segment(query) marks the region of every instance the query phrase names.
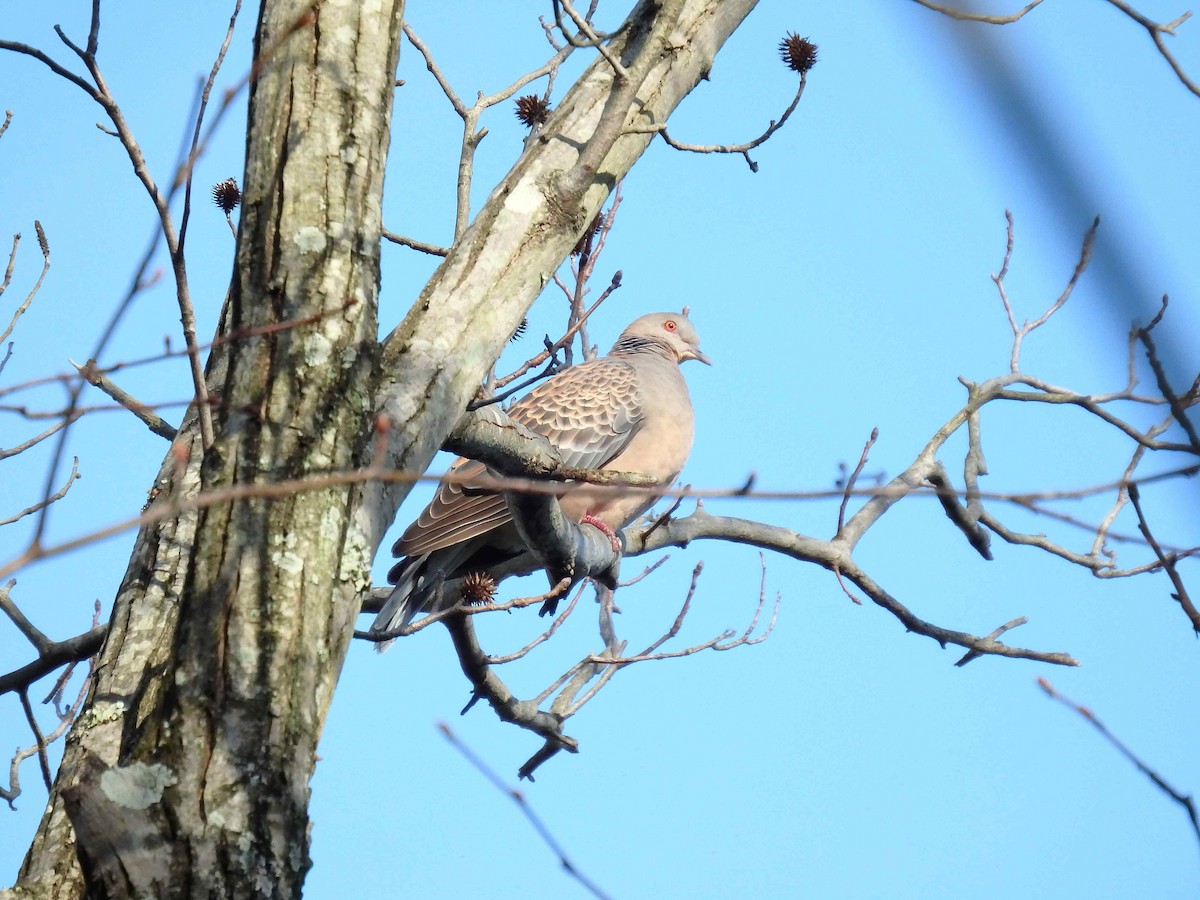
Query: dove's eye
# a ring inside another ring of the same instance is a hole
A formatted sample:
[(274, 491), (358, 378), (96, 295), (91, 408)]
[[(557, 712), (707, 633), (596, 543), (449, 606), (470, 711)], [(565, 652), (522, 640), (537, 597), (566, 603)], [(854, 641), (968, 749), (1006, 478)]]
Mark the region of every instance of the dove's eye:
[(663, 323), (663, 328), (670, 332), (675, 332), (677, 329), (677, 323), (673, 320), (669, 320)]

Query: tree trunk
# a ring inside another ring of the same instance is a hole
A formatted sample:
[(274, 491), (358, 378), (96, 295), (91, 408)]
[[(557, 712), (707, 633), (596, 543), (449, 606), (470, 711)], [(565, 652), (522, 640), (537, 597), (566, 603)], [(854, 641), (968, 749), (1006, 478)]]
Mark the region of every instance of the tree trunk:
[[(264, 0), (256, 42), (260, 68), (250, 101), (245, 197), (231, 297), (222, 320), (223, 334), (293, 321), (302, 324), (225, 343), (209, 363), (209, 385), (215, 400), (215, 445), (202, 453), (195, 424), (186, 422), (160, 473), (161, 504), (224, 488), (261, 486), (364, 466), (374, 410), (384, 409), (392, 426), (388, 462), (411, 472), (425, 469), (507, 338), (611, 190), (653, 138), (623, 131), (627, 123), (662, 123), (709, 69), (716, 53), (756, 0), (641, 0), (612, 49), (627, 74), (623, 79), (599, 56), (560, 104), (544, 132), (500, 183), (403, 322), (381, 347), (376, 338), (380, 214), (391, 100), (403, 2), (318, 4), (312, 21), (273, 45), (302, 19), (304, 0)], [(376, 484), (300, 491), (281, 498), (245, 497), (167, 518), (139, 534), (87, 703), (71, 734), (49, 807), (16, 885), (21, 896), (298, 896), (309, 863), (307, 802), (316, 746), (376, 549), (407, 487)]]
[[(282, 499), (246, 499), (180, 515), (142, 530), (121, 588), (89, 701), (73, 729), (50, 808), (23, 867), (19, 887), (41, 896), (202, 897), (298, 896), (309, 863), (307, 803), (316, 747), (375, 551), (350, 534), (356, 491), (343, 487), (297, 493)], [(374, 407), (382, 188), (403, 2), (320, 4), (312, 21), (292, 30), (311, 5), (304, 0), (263, 3), (255, 44), (260, 70), (250, 97), (245, 187), (235, 272), (223, 324), (224, 333), (301, 320), (307, 324), (226, 343), (209, 367), (217, 441), (202, 455), (195, 426), (184, 429), (164, 464), (161, 504), (230, 486), (265, 484), (358, 467)]]

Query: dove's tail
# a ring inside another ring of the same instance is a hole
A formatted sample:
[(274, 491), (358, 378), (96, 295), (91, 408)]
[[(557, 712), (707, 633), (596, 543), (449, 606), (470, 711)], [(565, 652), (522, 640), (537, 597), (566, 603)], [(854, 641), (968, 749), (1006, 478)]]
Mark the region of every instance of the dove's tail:
[[(374, 635), (391, 634), (409, 625), (419, 612), (428, 592), (421, 590), (422, 557), (410, 557), (395, 566), (389, 574), (389, 580), (394, 582), (394, 588), (370, 627), (369, 632)], [(394, 642), (394, 637), (375, 644), (376, 652), (383, 652)]]

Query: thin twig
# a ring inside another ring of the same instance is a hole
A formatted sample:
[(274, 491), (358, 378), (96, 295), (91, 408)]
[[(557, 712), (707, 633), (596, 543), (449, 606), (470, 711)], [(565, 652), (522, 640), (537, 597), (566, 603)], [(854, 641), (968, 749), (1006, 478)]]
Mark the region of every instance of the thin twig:
[(545, 824), (533, 810), (520, 790), (508, 786), (485, 762), (457, 737), (447, 724), (439, 721), (438, 728), (450, 743), (498, 790), (512, 799), (543, 841), (558, 858), (560, 863), (565, 871), (595, 897), (607, 899), (608, 895), (582, 873), (570, 860), (561, 846)]
[(1155, 376), (1158, 387), (1163, 396), (1167, 400), (1174, 417), (1186, 433), (1196, 453), (1200, 453), (1200, 436), (1189, 418), (1184, 404), (1172, 389), (1164, 367), (1158, 356), (1156, 346), (1150, 332), (1161, 319), (1168, 305), (1168, 296), (1164, 294), (1159, 312), (1148, 326), (1137, 330), (1138, 337), (1146, 349), (1148, 362)]
[(449, 253), (449, 248), (439, 246), (403, 236), (384, 229), (380, 232), (382, 237), (394, 243), (414, 249), (424, 253), (441, 257), (446, 257)]
[(69, 639), (52, 643), (40, 653), (37, 659), (24, 666), (0, 676), (0, 696), (29, 685), (65, 664), (94, 656), (99, 650), (107, 633), (107, 625), (98, 625), (88, 631)]
[(575, 608), (587, 584), (586, 580), (581, 583), (564, 611), (557, 616), (549, 628), (533, 640), (514, 653), (503, 656), (488, 656), (489, 665), (498, 665), (510, 663), (524, 657), (535, 648), (549, 639), (566, 620)]
[(78, 457), (74, 457), (72, 468), (67, 480), (59, 490), (38, 502), (5, 519), (0, 519), (0, 526), (9, 525), (28, 515), (43, 510), (64, 497), (71, 487), (76, 479), (80, 477), (78, 470)]
[[(340, 315), (354, 306), (358, 301), (349, 298), (341, 307), (326, 310), (303, 317), (264, 325), (243, 328), (230, 331), (205, 344), (198, 345), (201, 350), (208, 350), (246, 339), (270, 335), (293, 329), (315, 324), (328, 317)], [(187, 356), (188, 350), (172, 350), (168, 347), (165, 352), (125, 361), (120, 361), (104, 367), (97, 366), (94, 370), (97, 374), (108, 375), (119, 371), (143, 366)], [(38, 378), (0, 389), (0, 397), (48, 384), (59, 383), (71, 384), (78, 381), (78, 374), (59, 373), (54, 375)], [(54, 414), (54, 416), (67, 415), (70, 407)], [(158, 404), (160, 408), (167, 404)]]
[(1037, 683), (1042, 690), (1053, 699), (1072, 709), (1096, 728), (1104, 738), (1143, 773), (1160, 789), (1185, 809), (1197, 839), (1200, 840), (1200, 825), (1195, 804), (1191, 795), (1186, 795), (1174, 788), (1161, 776), (1138, 757), (1103, 724), (1089, 708), (1077, 703), (1059, 692), (1044, 678), (1038, 678)]
[(1200, 613), (1192, 602), (1177, 568), (1175, 554), (1166, 554), (1152, 534), (1140, 501), (1140, 492), (1136, 484), (1131, 484), (1128, 489), (1128, 493), (1137, 515), (1140, 530), (1170, 579), (1176, 591), (1170, 596), (1178, 602), (1190, 621), (1195, 632), (1200, 634)]
[(25, 689), (21, 689), (18, 693), (22, 708), (24, 712), (29, 726), (35, 737), (38, 758), (42, 775), (47, 792), (52, 790), (52, 779), (46, 749), (46, 740), (38, 724)]
[(1166, 45), (1164, 36), (1175, 36), (1176, 29), (1189, 19), (1192, 15), (1190, 11), (1186, 11), (1170, 22), (1164, 24), (1155, 22), (1131, 7), (1122, 0), (1106, 0), (1113, 6), (1120, 10), (1146, 29), (1159, 52), (1168, 63), (1179, 80), (1190, 92), (1200, 98), (1200, 84), (1188, 76), (1181, 65)]
[(514, 372), (502, 378), (497, 379), (494, 388), (502, 388), (534, 367), (542, 364), (557, 351), (566, 347), (600, 305), (617, 289), (621, 286), (622, 272), (618, 270), (614, 275), (610, 284), (595, 302), (589, 307), (575, 324), (569, 328), (560, 339), (547, 346), (545, 350), (528, 360)]
[(544, 370), (498, 394), (470, 402), (466, 408), (468, 412), (474, 411), (503, 401), (538, 382), (551, 377), (561, 371), (561, 362), (552, 354)]
[(968, 511), (958, 500), (958, 493), (950, 486), (948, 474), (942, 462), (935, 462), (927, 478), (934, 488), (938, 499), (951, 522), (962, 531), (970, 544), (985, 560), (993, 559), (990, 549), (990, 540), (986, 531), (979, 526), (978, 518), (970, 515)]
[[(985, 637), (984, 640), (993, 641), (1011, 629), (1027, 624), (1028, 618), (1023, 615), (999, 627)], [(955, 667), (961, 667), (982, 655), (978, 650), (972, 649), (955, 663)]]
[(835, 536), (841, 535), (844, 527), (844, 518), (849, 499), (857, 481), (868, 459), (869, 451), (877, 440), (879, 434), (878, 427), (874, 427), (860, 455), (860, 459), (852, 472), (845, 482), (843, 495), (839, 508)]
[(753, 173), (757, 173), (758, 165), (749, 155), (749, 151), (766, 142), (785, 124), (797, 107), (803, 95), (807, 81), (807, 71), (801, 74), (796, 95), (778, 120), (770, 120), (769, 125), (763, 133), (754, 139), (738, 144), (726, 144), (696, 145), (675, 140), (669, 135), (665, 123), (657, 123), (646, 125), (630, 125), (625, 129), (625, 133), (647, 133), (659, 135), (668, 145), (677, 150), (703, 154), (717, 153), (742, 155)]
[(921, 6), (956, 20), (999, 25), (1010, 24), (1019, 20), (1039, 5), (1043, 0), (1033, 0), (1017, 12), (1009, 15), (993, 15), (981, 14), (963, 11), (933, 3), (929, 0), (913, 0)]
[[(195, 164), (200, 150), (201, 132), (205, 113), (211, 92), (233, 37), (236, 24), (243, 0), (235, 0), (234, 6), (224, 39), (202, 89), (195, 118), (195, 124), (186, 166), (183, 210), (180, 217), (179, 236), (178, 242), (181, 253), (185, 244), (191, 208), (191, 195), (194, 177)], [(233, 227), (231, 218), (228, 223)]]
[(449, 620), (455, 617), (469, 617), (485, 613), (514, 610), (555, 601), (564, 596), (571, 586), (571, 578), (565, 578), (557, 582), (547, 593), (498, 603), (471, 604), (465, 601), (461, 601), (447, 608), (426, 615), (404, 626), (385, 631), (355, 631), (353, 637), (375, 643), (383, 643), (416, 633), (439, 621)]
[[(0, 342), (6, 340), (11, 334), (15, 327), (17, 322), (28, 309), (41, 287), (50, 267), (50, 258), (49, 247), (42, 227), (39, 221), (35, 220), (35, 226), (43, 256), (43, 267), (34, 285), (28, 293), (23, 301), (14, 312), (8, 325), (0, 334)], [(17, 246), (20, 234), (14, 236), (13, 248), (9, 263), (6, 269), (3, 287), (7, 287), (10, 279)]]
[(1018, 327), (1004, 288), (1003, 279), (1007, 272), (1013, 245), (1013, 219), (1010, 211), (1005, 210), (1007, 225), (1007, 246), (1003, 265), (1000, 273), (991, 277), (998, 288), (1013, 334), (1013, 341), (1010, 356), (1010, 371), (1015, 374), (1019, 372), (1021, 347), (1023, 339), (1029, 334), (1046, 323), (1068, 300), (1090, 260), (1095, 238), (1100, 222), (1100, 216), (1095, 217), (1082, 242), (1080, 255), (1066, 286), (1055, 301), (1036, 319), (1031, 322), (1027, 321)]
[(68, 425), (73, 420), (70, 416), (61, 418), (59, 422), (44, 431), (20, 444), (7, 449), (0, 448), (0, 461), (18, 455), (50, 437), (57, 432)]
[(72, 360), (68, 360), (86, 381), (99, 389), (132, 413), (154, 433), (170, 441), (174, 441), (178, 430), (152, 411), (149, 407), (118, 386), (98, 369), (95, 359), (90, 359), (82, 366)]

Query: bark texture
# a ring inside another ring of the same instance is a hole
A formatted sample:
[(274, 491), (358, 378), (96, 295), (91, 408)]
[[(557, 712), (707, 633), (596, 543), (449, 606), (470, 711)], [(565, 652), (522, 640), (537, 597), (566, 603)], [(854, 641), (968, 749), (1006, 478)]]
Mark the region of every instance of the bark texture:
[[(307, 802), (316, 746), (375, 550), (349, 528), (356, 492), (340, 488), (300, 493), (283, 501), (245, 500), (171, 518), (141, 533), (119, 594), (89, 703), (73, 730), (48, 812), (21, 872), (18, 893), (36, 896), (201, 897), (297, 896), (309, 863)], [(403, 2), (320, 3), (311, 22), (298, 27), (309, 3), (264, 2), (255, 40), (261, 66), (250, 100), (245, 193), (236, 266), (224, 332), (316, 317), (310, 324), (227, 344), (209, 367), (209, 390), (218, 397), (215, 445), (202, 455), (194, 426), (183, 430), (160, 473), (167, 489), (156, 503), (230, 485), (251, 485), (357, 467), (373, 410), (382, 189)]]
[[(233, 290), (221, 324), (223, 332), (306, 319), (307, 324), (225, 344), (209, 364), (209, 389), (218, 399), (214, 446), (203, 452), (193, 423), (186, 422), (160, 473), (161, 504), (228, 486), (264, 484), (364, 466), (373, 411), (383, 409), (392, 424), (388, 462), (409, 472), (425, 470), (514, 328), (614, 186), (653, 138), (624, 132), (627, 124), (661, 123), (708, 71), (718, 50), (756, 0), (642, 0), (611, 49), (624, 73), (598, 57), (489, 199), (397, 329), (381, 346), (376, 339), (380, 209), (403, 0), (328, 0), (313, 7), (315, 20), (296, 28), (309, 5), (301, 0), (263, 0), (256, 46), (274, 48), (261, 65), (250, 102), (245, 193)], [(368, 593), (370, 561), (408, 487), (372, 485), (304, 491), (284, 500), (245, 499), (166, 519), (140, 533), (119, 593), (92, 692), (71, 735), (46, 815), (20, 874), (18, 897), (298, 897), (309, 864), (307, 802), (316, 746), (361, 599)]]

